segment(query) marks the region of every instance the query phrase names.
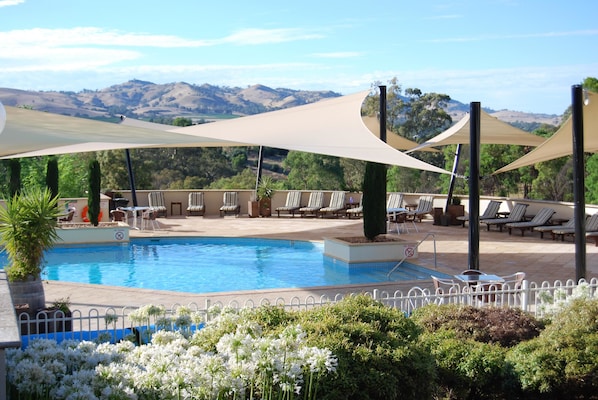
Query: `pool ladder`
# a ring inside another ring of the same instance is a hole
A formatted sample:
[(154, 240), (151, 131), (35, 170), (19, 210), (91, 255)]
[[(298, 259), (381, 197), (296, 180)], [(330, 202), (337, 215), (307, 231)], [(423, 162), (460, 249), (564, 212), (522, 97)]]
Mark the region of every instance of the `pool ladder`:
[[(432, 237), (433, 238), (434, 248), (434, 268), (437, 269), (437, 261), (436, 242), (434, 233), (427, 233), (425, 237), (416, 244), (416, 249), (419, 248), (420, 244), (424, 242), (428, 237)], [(390, 281), (390, 276), (400, 267), (407, 258), (409, 256), (405, 255), (391, 270), (387, 275), (387, 277)]]

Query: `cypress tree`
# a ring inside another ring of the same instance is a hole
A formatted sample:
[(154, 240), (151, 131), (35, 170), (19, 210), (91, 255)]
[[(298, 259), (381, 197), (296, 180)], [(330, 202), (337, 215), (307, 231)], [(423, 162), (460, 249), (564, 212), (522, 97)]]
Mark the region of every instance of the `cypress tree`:
[(10, 177), (9, 184), (9, 190), (10, 196), (12, 199), (15, 195), (20, 193), (21, 187), (21, 176), (20, 178), (21, 170), (21, 165), (19, 159), (10, 159), (9, 162)]
[(363, 211), (364, 235), (368, 240), (373, 241), (377, 235), (386, 233), (386, 165), (373, 162), (367, 162), (365, 170), (363, 185)]
[(100, 203), (100, 195), (101, 181), (100, 166), (98, 160), (91, 160), (89, 164), (89, 179), (88, 202), (88, 217), (91, 224), (97, 227), (99, 223)]
[(47, 163), (46, 178), (46, 186), (50, 191), (52, 198), (57, 197), (59, 193), (59, 180), (58, 161), (56, 157), (49, 158)]

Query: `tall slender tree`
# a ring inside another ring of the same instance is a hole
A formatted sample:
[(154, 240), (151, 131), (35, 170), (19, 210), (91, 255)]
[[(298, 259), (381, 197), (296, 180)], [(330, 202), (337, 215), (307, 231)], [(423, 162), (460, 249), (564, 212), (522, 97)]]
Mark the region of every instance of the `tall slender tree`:
[(95, 160), (91, 160), (89, 164), (89, 179), (88, 202), (88, 217), (91, 224), (97, 227), (99, 223), (100, 203), (101, 177), (99, 161)]
[(58, 161), (56, 157), (50, 157), (47, 162), (46, 175), (46, 186), (49, 190), (53, 198), (58, 196), (59, 192), (59, 178)]
[(9, 186), (9, 193), (11, 198), (20, 193), (21, 187), (21, 165), (19, 159), (10, 159), (9, 164), (10, 175)]
[(369, 161), (366, 165), (363, 186), (363, 211), (364, 235), (368, 240), (373, 241), (377, 235), (386, 233), (386, 165)]

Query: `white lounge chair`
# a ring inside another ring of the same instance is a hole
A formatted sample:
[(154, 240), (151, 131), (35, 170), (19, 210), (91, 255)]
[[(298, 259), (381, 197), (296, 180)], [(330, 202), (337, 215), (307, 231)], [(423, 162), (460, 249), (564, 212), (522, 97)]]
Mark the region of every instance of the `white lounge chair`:
[(345, 215), (350, 219), (355, 216), (355, 217), (359, 217), (362, 215), (363, 211), (363, 206), (362, 202), (363, 198), (362, 194), (359, 204), (356, 206), (351, 206), (347, 209), (345, 211)]
[(329, 206), (321, 208), (316, 212), (323, 217), (330, 212), (334, 216), (338, 216), (340, 212), (345, 210), (346, 206), (345, 205), (345, 191), (334, 191), (331, 195)]
[(277, 216), (280, 217), (280, 212), (286, 212), (290, 214), (294, 217), (295, 212), (301, 207), (301, 191), (288, 191), (285, 205), (276, 208)]
[(407, 217), (414, 221), (417, 219), (420, 222), (426, 214), (430, 214), (433, 209), (433, 196), (421, 196), (418, 202), (418, 205), (416, 209), (407, 212)]
[(323, 206), (324, 193), (320, 191), (310, 193), (310, 194), (307, 206), (299, 208), (299, 212), (303, 218), (306, 214), (312, 214), (317, 216), (317, 213)]
[(223, 204), (219, 209), (221, 218), (222, 217), (228, 214), (233, 214), (238, 217), (240, 210), (240, 205), (238, 199), (238, 192), (224, 192), (223, 197)]
[(191, 192), (188, 196), (188, 200), (187, 215), (198, 215), (203, 216), (205, 212), (204, 196), (204, 192)]
[(149, 192), (148, 195), (148, 199), (149, 207), (153, 210), (157, 212), (157, 217), (162, 216), (167, 217), (167, 209), (165, 204), (164, 197), (162, 192)]

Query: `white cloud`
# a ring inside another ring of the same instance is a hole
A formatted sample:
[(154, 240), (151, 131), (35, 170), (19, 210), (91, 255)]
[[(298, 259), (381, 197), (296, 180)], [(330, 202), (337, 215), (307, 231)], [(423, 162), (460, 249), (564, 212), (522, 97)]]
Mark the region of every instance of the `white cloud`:
[(24, 0), (0, 0), (0, 8), (9, 6), (13, 6), (17, 5), (22, 4), (26, 1)]
[(598, 35), (598, 30), (581, 30), (577, 31), (553, 32), (548, 32), (529, 34), (496, 35), (479, 35), (467, 37), (441, 38), (437, 39), (423, 40), (424, 42), (437, 43), (446, 43), (455, 42), (459, 43), (464, 42), (469, 42), (491, 40), (497, 41), (500, 40), (513, 40), (535, 38), (548, 38), (559, 37), (582, 36), (593, 36)]
[(311, 32), (307, 32), (301, 29), (247, 29), (241, 30), (221, 39), (212, 41), (215, 43), (230, 43), (240, 45), (253, 45), (288, 42), (293, 41), (319, 39), (324, 36), (320, 34)]
[(363, 56), (363, 53), (359, 52), (330, 52), (328, 53), (313, 53), (312, 56), (316, 58), (338, 59), (345, 58), (350, 58), (359, 57)]

